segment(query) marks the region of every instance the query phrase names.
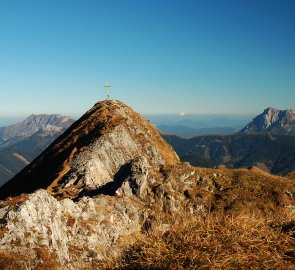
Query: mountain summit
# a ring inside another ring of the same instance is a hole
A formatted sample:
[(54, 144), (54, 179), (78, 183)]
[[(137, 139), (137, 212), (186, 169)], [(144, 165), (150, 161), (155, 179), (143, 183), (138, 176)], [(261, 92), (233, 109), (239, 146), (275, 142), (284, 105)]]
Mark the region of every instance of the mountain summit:
[(281, 135), (295, 135), (295, 110), (289, 109), (291, 110), (279, 110), (274, 108), (268, 107), (270, 108), (265, 109), (263, 113), (257, 116), (244, 128), (240, 131), (246, 133), (250, 133), (265, 132), (265, 131)]
[(158, 133), (155, 127), (132, 109), (119, 101), (111, 100), (105, 100), (96, 104), (77, 121), (61, 136), (42, 153), (39, 157), (16, 176), (0, 188), (0, 197), (3, 198), (13, 195), (18, 195), (22, 193), (29, 193), (39, 188), (47, 189), (48, 192), (58, 198), (62, 198), (66, 197), (75, 198), (80, 192), (84, 191), (94, 190), (112, 180), (118, 174), (124, 174), (132, 164), (138, 162), (147, 166), (157, 166), (165, 164), (174, 164), (178, 162), (179, 158), (169, 145), (166, 143)]
[(0, 143), (6, 142), (10, 140), (18, 140), (26, 138), (32, 135), (37, 132), (43, 131), (49, 133), (58, 132), (68, 127), (73, 121), (70, 117), (66, 116), (62, 116), (57, 114), (48, 115), (44, 114), (36, 115), (32, 114), (23, 121), (19, 123), (5, 127), (0, 127)]

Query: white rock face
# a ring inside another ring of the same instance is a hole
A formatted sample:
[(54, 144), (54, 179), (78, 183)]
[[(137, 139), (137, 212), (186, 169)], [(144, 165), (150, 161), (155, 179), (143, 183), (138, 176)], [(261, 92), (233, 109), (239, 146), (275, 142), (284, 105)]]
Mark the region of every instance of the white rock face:
[(276, 109), (272, 108), (269, 108), (264, 115), (264, 128), (266, 129), (270, 127), (274, 123), (279, 120), (279, 115), (280, 111)]
[[(9, 251), (26, 256), (28, 263), (40, 260), (35, 249), (42, 249), (65, 269), (90, 269), (92, 264), (96, 265), (107, 254), (121, 255), (122, 249), (132, 244), (135, 239), (134, 235), (146, 230), (151, 226), (149, 222), (162, 215), (165, 220), (167, 215), (188, 210), (192, 213), (206, 212), (202, 201), (190, 204), (188, 198), (192, 195), (187, 191), (198, 186), (202, 190), (209, 186), (214, 190), (214, 184), (201, 181), (196, 169), (186, 164), (169, 165), (165, 172), (158, 168), (150, 165), (147, 159), (143, 156), (127, 164), (127, 174), (122, 174), (123, 182), (116, 183), (116, 179), (112, 182), (106, 183), (115, 185), (116, 191), (113, 196), (102, 195), (101, 191), (96, 194), (91, 191), (87, 194), (82, 194), (78, 200), (64, 199), (59, 201), (44, 190), (40, 189), (29, 195), (7, 199), (0, 204), (0, 253)], [(121, 239), (128, 239), (123, 241), (125, 245), (120, 245)]]
[[(135, 114), (129, 109), (131, 108), (119, 106), (113, 113), (117, 114), (126, 120), (120, 124), (119, 124), (110, 132), (98, 137), (82, 151), (78, 152), (71, 161), (71, 168), (63, 177), (60, 183), (65, 183), (65, 187), (68, 187), (82, 175), (83, 175), (83, 184), (86, 188), (95, 189), (113, 180), (114, 173), (117, 173), (121, 166), (131, 161), (140, 157), (145, 157), (145, 159), (151, 166), (155, 165), (158, 166), (166, 163), (166, 162), (159, 151), (158, 148), (153, 145), (153, 135), (146, 132), (151, 129), (148, 124), (144, 119), (140, 119), (140, 125), (138, 122), (131, 119), (131, 115)], [(136, 139), (139, 136), (143, 136), (141, 140)], [(175, 152), (171, 149), (177, 159)], [(116, 104), (116, 101), (111, 101), (115, 104)], [(135, 116), (139, 118), (141, 116), (137, 115)]]
[(46, 132), (59, 132), (65, 129), (71, 125), (75, 121), (67, 116), (63, 116), (56, 114), (49, 115), (43, 114), (38, 115), (31, 115), (23, 121), (14, 125), (9, 126), (0, 128), (0, 141), (4, 142), (16, 138), (25, 138), (30, 136), (37, 132), (43, 131)]
[(295, 135), (295, 110), (289, 109), (291, 110), (280, 110), (272, 108), (268, 108), (261, 114), (254, 118), (252, 122), (247, 125), (246, 127), (241, 130), (241, 132), (249, 133), (258, 132), (263, 132), (267, 131), (275, 134), (290, 135)]
[[(89, 255), (99, 260), (99, 249), (111, 247), (119, 236), (127, 235), (139, 230), (140, 207), (135, 202), (131, 202), (128, 197), (124, 199), (105, 196), (100, 196), (96, 198), (83, 198), (80, 202), (76, 203), (68, 199), (58, 201), (44, 190), (39, 190), (29, 196), (28, 199), (14, 210), (8, 209), (11, 207), (1, 208), (0, 217), (3, 226), (10, 231), (0, 239), (0, 250), (8, 250), (25, 254), (31, 254), (34, 249), (41, 246), (52, 252), (58, 256), (58, 260), (65, 269), (77, 269), (77, 266), (81, 260), (90, 260)], [(74, 249), (84, 251), (76, 257), (72, 251)]]
[(112, 180), (113, 175), (118, 171), (121, 166), (133, 159), (143, 156), (149, 157), (149, 160), (152, 165), (160, 165), (165, 163), (165, 161), (162, 157), (157, 149), (150, 144), (141, 145), (131, 137), (130, 132), (125, 126), (121, 125), (114, 129), (112, 133), (107, 134), (91, 143), (86, 150), (77, 154), (72, 161), (71, 170), (62, 178), (66, 181), (70, 181), (78, 178), (79, 175), (83, 175), (85, 186), (92, 189), (100, 186)]

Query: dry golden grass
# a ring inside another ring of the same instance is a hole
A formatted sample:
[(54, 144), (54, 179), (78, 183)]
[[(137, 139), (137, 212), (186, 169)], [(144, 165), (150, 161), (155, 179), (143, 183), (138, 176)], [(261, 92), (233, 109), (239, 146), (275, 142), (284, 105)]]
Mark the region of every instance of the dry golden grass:
[(60, 265), (56, 260), (56, 255), (52, 254), (44, 247), (40, 247), (35, 249), (34, 250), (35, 256), (32, 257), (32, 254), (21, 254), (17, 252), (7, 251), (0, 251), (0, 270), (25, 270), (29, 269), (38, 270), (59, 270), (64, 269)]
[(295, 180), (295, 171), (293, 171), (284, 176), (287, 178), (292, 179), (290, 180)]
[(162, 231), (156, 228), (148, 235), (142, 235), (134, 245), (126, 251), (123, 257), (118, 260), (107, 258), (98, 268), (113, 269), (113, 268), (120, 269), (294, 269), (295, 261), (295, 220), (284, 212), (280, 212), (275, 216), (266, 218), (260, 217), (253, 217), (246, 214), (233, 215), (217, 214), (211, 213), (205, 217), (186, 215), (176, 217), (169, 230), (163, 233)]
[(14, 252), (4, 251), (6, 252), (0, 252), (0, 269), (3, 270), (13, 270), (18, 269), (22, 270), (23, 269), (27, 269), (27, 266), (26, 261), (29, 259), (26, 257), (21, 255)]

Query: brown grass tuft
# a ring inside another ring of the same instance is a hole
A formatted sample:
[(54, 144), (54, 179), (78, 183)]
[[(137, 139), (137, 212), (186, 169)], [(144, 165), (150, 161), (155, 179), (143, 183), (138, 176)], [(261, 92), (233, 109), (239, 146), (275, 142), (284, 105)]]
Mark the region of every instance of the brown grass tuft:
[[(183, 215), (175, 218), (170, 229), (163, 233), (160, 229), (153, 230), (149, 235), (142, 235), (134, 245), (128, 249), (120, 260), (109, 259), (106, 268), (129, 269), (294, 269), (295, 259), (295, 241), (294, 236), (295, 228), (286, 224), (295, 224), (295, 222), (286, 213), (282, 212), (273, 217), (266, 218), (260, 217), (254, 217), (247, 214), (229, 215), (212, 213), (205, 217)], [(287, 226), (288, 230), (283, 228)]]
[(36, 248), (32, 254), (23, 254), (18, 252), (8, 251), (0, 251), (0, 270), (25, 270), (29, 269), (38, 270), (59, 270), (64, 269), (60, 265), (56, 260), (56, 254), (50, 253), (47, 248), (43, 247), (38, 247), (40, 248)]

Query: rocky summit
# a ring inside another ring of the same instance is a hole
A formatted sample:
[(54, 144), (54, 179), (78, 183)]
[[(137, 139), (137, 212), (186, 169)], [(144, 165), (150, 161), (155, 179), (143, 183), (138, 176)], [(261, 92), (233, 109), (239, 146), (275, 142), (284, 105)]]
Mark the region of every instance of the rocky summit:
[(281, 135), (295, 135), (295, 110), (291, 109), (287, 110), (279, 110), (274, 108), (268, 107), (270, 108), (265, 109), (263, 113), (255, 117), (252, 122), (251, 122), (245, 127), (240, 131), (246, 133), (269, 132)]
[[(292, 180), (266, 173), (254, 168), (236, 170), (220, 169), (208, 169), (193, 167), (186, 163), (181, 163), (172, 148), (163, 140), (154, 126), (137, 113), (120, 101), (107, 100), (98, 103), (75, 123), (60, 137), (54, 142), (33, 162), (0, 189), (1, 198), (0, 213), (0, 268), (7, 269), (102, 269), (101, 263), (107, 259), (121, 257), (143, 235), (148, 235), (156, 228), (163, 235), (175, 222), (177, 215), (182, 215), (188, 221), (194, 216), (203, 216), (213, 212), (220, 213), (241, 213), (255, 217), (285, 210), (290, 215), (295, 215), (295, 186)], [(110, 269), (115, 265), (103, 267)]]
[(64, 198), (68, 197), (73, 198), (84, 192), (94, 190), (119, 177), (138, 162), (146, 166), (161, 165), (166, 163), (173, 164), (180, 160), (170, 146), (168, 146), (151, 123), (147, 122), (144, 118), (127, 106), (118, 101), (106, 100), (97, 104), (77, 121), (60, 137), (52, 144), (33, 162), (9, 182), (0, 188), (0, 195), (2, 199), (7, 196), (18, 195), (24, 192), (29, 193), (39, 188), (45, 189), (57, 198)]

